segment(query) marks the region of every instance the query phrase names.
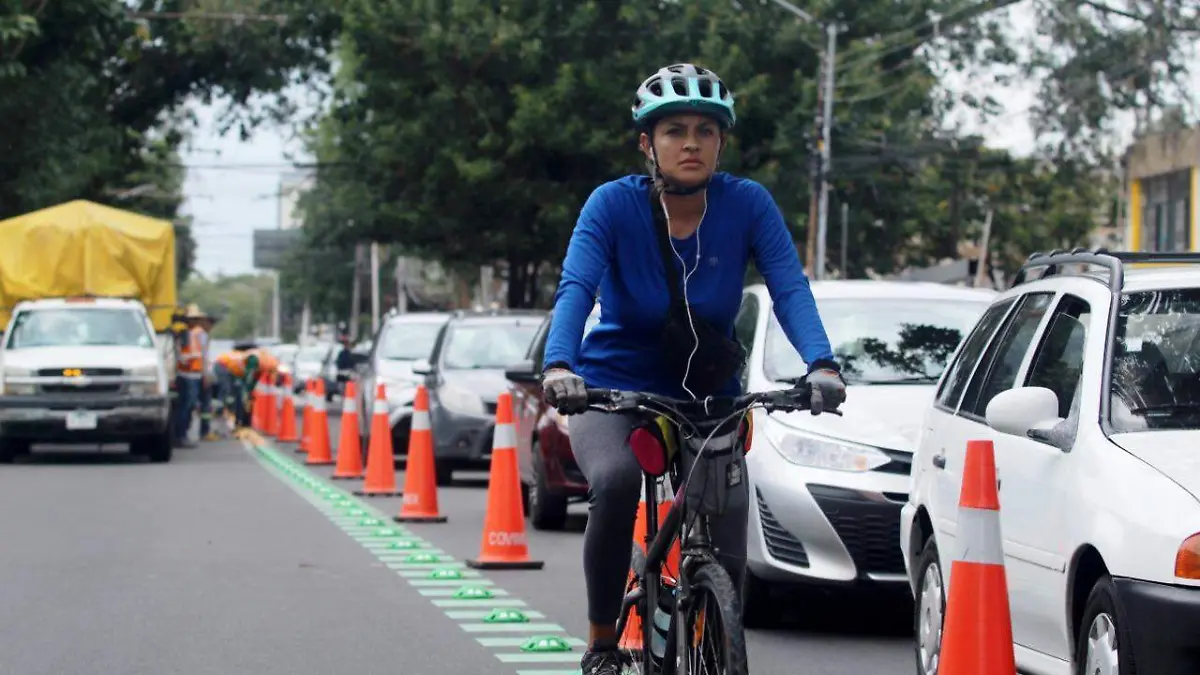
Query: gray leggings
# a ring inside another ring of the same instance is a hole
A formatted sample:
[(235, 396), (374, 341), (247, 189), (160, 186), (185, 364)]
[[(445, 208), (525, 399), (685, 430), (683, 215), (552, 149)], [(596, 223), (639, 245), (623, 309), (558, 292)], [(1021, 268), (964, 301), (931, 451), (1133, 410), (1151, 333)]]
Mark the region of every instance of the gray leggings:
[[(591, 623), (602, 626), (615, 624), (618, 618), (630, 565), (631, 549), (636, 514), (643, 488), (641, 470), (626, 441), (636, 419), (630, 416), (589, 410), (570, 419), (570, 437), (573, 453), (590, 487), (590, 509), (583, 544), (583, 562), (588, 601), (588, 618)], [(722, 563), (733, 579), (736, 588), (741, 588), (746, 559), (748, 509), (729, 510), (718, 518), (710, 518), (710, 535)]]

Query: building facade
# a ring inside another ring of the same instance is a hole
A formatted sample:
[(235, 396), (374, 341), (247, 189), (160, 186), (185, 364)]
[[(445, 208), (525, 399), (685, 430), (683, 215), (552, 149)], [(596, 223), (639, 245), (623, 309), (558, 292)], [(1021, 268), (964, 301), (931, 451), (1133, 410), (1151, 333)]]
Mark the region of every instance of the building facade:
[(1126, 158), (1126, 168), (1128, 183), (1128, 212), (1125, 241), (1127, 250), (1147, 252), (1200, 252), (1200, 220), (1197, 216), (1197, 204), (1200, 176), (1200, 128), (1149, 134), (1131, 146)]

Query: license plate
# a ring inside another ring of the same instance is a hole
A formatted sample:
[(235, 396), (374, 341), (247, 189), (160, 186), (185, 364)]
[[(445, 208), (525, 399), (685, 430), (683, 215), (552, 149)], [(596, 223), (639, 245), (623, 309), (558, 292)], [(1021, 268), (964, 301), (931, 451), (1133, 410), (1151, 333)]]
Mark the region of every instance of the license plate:
[(79, 410), (68, 412), (66, 419), (66, 428), (69, 430), (93, 430), (97, 428), (97, 414), (91, 411)]

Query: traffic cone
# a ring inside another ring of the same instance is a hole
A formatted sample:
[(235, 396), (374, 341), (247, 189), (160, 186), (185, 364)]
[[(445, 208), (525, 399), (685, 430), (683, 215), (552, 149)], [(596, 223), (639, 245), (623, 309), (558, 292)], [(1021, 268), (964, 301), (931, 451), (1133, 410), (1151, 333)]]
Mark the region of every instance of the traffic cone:
[(280, 413), (281, 418), (279, 428), (278, 440), (282, 442), (294, 442), (298, 440), (296, 424), (296, 414), (294, 400), (292, 392), (292, 380), (290, 375), (286, 374), (283, 376), (282, 391), (283, 400)]
[(400, 512), (394, 519), (398, 522), (447, 522), (447, 517), (439, 513), (434, 453), (430, 420), (428, 392), (424, 385), (418, 385), (414, 400), (412, 421), (408, 446), (407, 462), (402, 506)]
[(309, 443), (308, 454), (305, 464), (310, 465), (329, 465), (334, 463), (331, 452), (327, 417), (325, 407), (323, 380), (317, 379), (314, 384), (315, 388), (312, 405), (313, 409), (310, 419), (312, 426), (309, 436)]
[(265, 421), (265, 406), (262, 402), (265, 389), (265, 376), (260, 375), (252, 391), (252, 428), (256, 431), (263, 432), (266, 426)]
[[(619, 648), (629, 650), (639, 650), (644, 647), (642, 618), (635, 607), (626, 622), (624, 630), (619, 641)], [(661, 571), (662, 587), (677, 581), (681, 553), (680, 544), (677, 538), (669, 550)], [(633, 545), (638, 547), (644, 555), (647, 551), (647, 504), (643, 491), (638, 508), (634, 528)], [(658, 523), (661, 528), (673, 503), (673, 495), (663, 482), (657, 485), (658, 507)], [(627, 577), (627, 588), (632, 588), (634, 578), (632, 568)]]
[(336, 469), (331, 478), (336, 479), (354, 479), (363, 477), (363, 465), (361, 443), (357, 410), (357, 392), (356, 383), (352, 380), (348, 380), (345, 385), (343, 396), (343, 401)]
[(998, 493), (993, 443), (989, 440), (968, 441), (961, 488), (956, 541), (957, 553), (951, 567), (939, 668), (939, 675), (1014, 675), (1016, 671), (1008, 594), (1003, 555)]
[(263, 400), (264, 404), (264, 416), (265, 428), (264, 432), (269, 436), (273, 437), (277, 435), (278, 431), (278, 388), (276, 385), (276, 379), (273, 375), (267, 377)]
[(376, 389), (376, 395), (373, 407), (365, 480), (362, 489), (354, 492), (360, 496), (398, 496), (402, 493), (397, 491), (393, 450), (391, 440), (388, 410), (384, 385), (380, 382)]
[(298, 453), (307, 453), (311, 444), (309, 436), (311, 428), (313, 427), (312, 416), (312, 398), (313, 380), (309, 378), (305, 380), (304, 392), (302, 395), (302, 404), (300, 440), (296, 449)]
[(522, 503), (511, 395), (505, 391), (498, 396), (488, 494), (488, 504), (484, 525), (480, 556), (466, 561), (467, 566), (480, 569), (542, 569), (544, 561), (530, 559)]

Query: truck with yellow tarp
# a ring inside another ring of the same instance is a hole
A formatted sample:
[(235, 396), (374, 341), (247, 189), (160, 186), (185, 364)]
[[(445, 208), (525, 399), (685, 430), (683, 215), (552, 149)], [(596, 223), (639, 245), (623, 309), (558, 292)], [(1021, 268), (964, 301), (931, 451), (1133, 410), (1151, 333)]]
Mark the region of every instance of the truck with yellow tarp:
[(32, 443), (79, 444), (129, 443), (131, 451), (161, 463), (171, 460), (170, 414), (170, 384), (174, 378), (174, 342), (170, 329), (177, 302), (175, 233), (172, 223), (85, 201), (73, 201), (0, 222), (0, 324), (4, 329), (0, 350), (0, 463), (30, 451)]

